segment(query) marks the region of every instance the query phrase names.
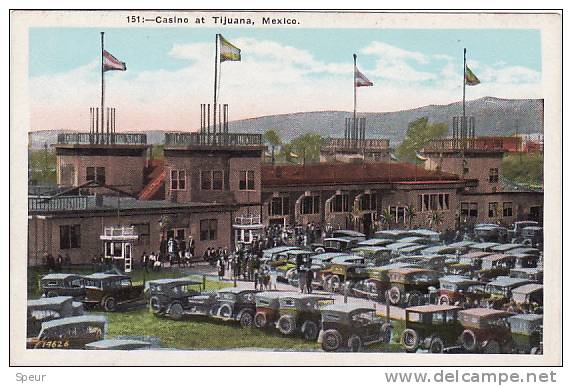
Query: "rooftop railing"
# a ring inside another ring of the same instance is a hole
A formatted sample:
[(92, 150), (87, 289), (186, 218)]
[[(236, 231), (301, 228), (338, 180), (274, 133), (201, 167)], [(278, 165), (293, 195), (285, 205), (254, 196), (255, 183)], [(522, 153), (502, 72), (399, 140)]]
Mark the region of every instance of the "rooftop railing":
[(425, 151), (449, 151), (464, 150), (487, 151), (502, 151), (504, 148), (502, 138), (482, 138), (476, 137), (474, 138), (468, 138), (464, 139), (456, 138), (450, 138), (434, 140), (429, 143), (424, 148)]
[(326, 138), (321, 149), (326, 150), (341, 150), (348, 149), (353, 150), (357, 149), (362, 150), (384, 150), (389, 149), (389, 139), (357, 139), (335, 138)]
[(88, 208), (88, 206), (93, 207), (95, 203), (95, 196), (65, 196), (51, 197), (39, 196), (37, 197), (28, 197), (28, 209), (30, 212), (39, 211), (43, 212), (58, 211), (63, 211), (84, 210)]
[(136, 234), (133, 226), (121, 226), (119, 227), (105, 227), (104, 230), (104, 236), (114, 237), (131, 236), (136, 236)]
[(231, 133), (218, 133), (214, 134), (200, 133), (165, 133), (165, 145), (168, 146), (256, 146), (262, 144), (262, 134)]
[(115, 133), (111, 134), (73, 133), (62, 133), (58, 134), (57, 141), (58, 144), (110, 144), (133, 145), (147, 145), (147, 135), (140, 133)]
[(254, 225), (261, 224), (261, 217), (259, 216), (240, 216), (235, 218), (235, 225)]

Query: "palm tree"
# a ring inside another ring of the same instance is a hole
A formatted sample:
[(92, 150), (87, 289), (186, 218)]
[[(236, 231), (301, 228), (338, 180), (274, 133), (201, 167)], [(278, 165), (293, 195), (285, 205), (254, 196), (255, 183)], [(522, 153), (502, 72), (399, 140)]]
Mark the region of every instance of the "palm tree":
[(408, 204), (405, 208), (405, 216), (408, 223), (410, 230), (412, 227), (412, 223), (414, 219), (417, 215), (417, 212), (415, 208), (412, 204)]
[(269, 129), (263, 134), (263, 138), (265, 142), (266, 142), (271, 146), (272, 152), (272, 163), (274, 164), (275, 159), (274, 155), (275, 149), (275, 147), (279, 146), (282, 144), (282, 140), (280, 136), (276, 130), (274, 129)]
[(394, 217), (390, 210), (387, 208), (381, 212), (380, 218), (383, 224), (387, 225), (387, 229), (390, 229), (391, 225), (391, 224), (394, 220)]
[(443, 223), (444, 219), (443, 213), (436, 210), (432, 210), (428, 215), (428, 218), (429, 228), (433, 230), (433, 227), (437, 227)]

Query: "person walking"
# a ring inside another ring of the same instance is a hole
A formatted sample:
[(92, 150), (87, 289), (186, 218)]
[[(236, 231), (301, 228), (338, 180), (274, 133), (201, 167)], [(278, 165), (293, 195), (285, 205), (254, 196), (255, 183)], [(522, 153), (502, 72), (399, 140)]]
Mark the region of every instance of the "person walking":
[(217, 261), (218, 270), (218, 274), (219, 280), (223, 280), (225, 275), (225, 263), (222, 257), (220, 257)]

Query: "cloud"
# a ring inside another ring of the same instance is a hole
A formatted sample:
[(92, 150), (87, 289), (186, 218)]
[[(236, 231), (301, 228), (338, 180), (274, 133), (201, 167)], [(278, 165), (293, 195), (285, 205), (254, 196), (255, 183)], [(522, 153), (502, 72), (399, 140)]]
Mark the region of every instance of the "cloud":
[[(352, 79), (352, 64), (320, 61), (311, 52), (269, 40), (242, 38), (232, 42), (245, 52), (242, 62), (226, 62), (222, 64), (219, 103), (229, 103), (230, 120), (266, 115), (319, 110), (351, 110), (353, 106)], [(212, 103), (214, 50), (211, 43), (199, 42), (188, 44), (173, 44), (169, 54), (171, 58), (185, 62), (184, 67), (176, 70), (143, 71), (138, 73), (106, 72), (106, 105), (117, 108), (118, 130), (190, 130), (199, 127), (199, 107), (201, 103)], [(383, 42), (373, 42), (357, 52), (375, 57), (375, 65), (370, 68), (360, 68), (374, 83), (375, 87), (363, 87), (358, 90), (358, 111), (394, 111), (432, 104), (445, 104), (460, 100), (462, 83), (458, 62), (446, 55), (428, 55), (395, 47)], [(78, 130), (89, 130), (89, 107), (100, 104), (99, 67), (98, 59), (66, 73), (30, 77), (31, 129), (68, 128)], [(483, 83), (467, 90), (467, 98), (472, 99), (488, 95), (508, 98), (541, 97), (540, 73), (524, 67), (495, 64), (490, 66), (475, 62), (476, 73)]]

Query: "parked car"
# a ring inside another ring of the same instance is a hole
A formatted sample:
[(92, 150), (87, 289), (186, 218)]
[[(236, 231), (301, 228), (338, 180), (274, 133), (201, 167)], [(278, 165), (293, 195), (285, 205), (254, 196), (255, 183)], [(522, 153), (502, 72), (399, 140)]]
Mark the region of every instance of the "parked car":
[(477, 224), (474, 229), (474, 235), (475, 239), (484, 242), (488, 242), (503, 243), (507, 241), (508, 237), (508, 230), (505, 228), (496, 224)]
[(445, 349), (458, 345), (458, 338), (463, 329), (458, 320), (458, 314), (460, 307), (448, 305), (422, 305), (420, 306), (409, 307), (405, 309), (405, 329), (402, 334), (401, 343), (406, 352), (415, 352), (419, 349), (424, 349), (431, 353), (443, 353)]
[(512, 227), (508, 232), (508, 236), (510, 240), (518, 239), (522, 239), (522, 232), (524, 228), (529, 227), (536, 227), (539, 225), (538, 222), (534, 221), (517, 221), (513, 223)]
[(508, 320), (511, 329), (513, 344), (513, 352), (519, 354), (529, 354), (538, 355), (543, 353), (543, 316), (535, 314), (520, 314), (509, 317)]
[(421, 254), (426, 255), (453, 255), (457, 253), (457, 252), (460, 248), (455, 247), (451, 245), (434, 245), (436, 246), (431, 246), (422, 250), (421, 249)]
[(204, 290), (202, 282), (190, 280), (185, 278), (177, 278), (171, 279), (168, 278), (164, 279), (154, 280), (148, 282), (149, 288), (149, 309), (156, 315), (162, 315), (178, 321), (187, 315), (206, 315), (202, 306), (197, 311), (197, 305), (193, 298), (198, 295)]
[(275, 266), (276, 270), (277, 280), (284, 282), (290, 282), (293, 280), (297, 280), (297, 272), (296, 274), (297, 261), (299, 258), (303, 262), (309, 261), (314, 254), (315, 256), (315, 252), (306, 250), (299, 249), (295, 249), (284, 252), (287, 258), (282, 264)]
[(408, 231), (408, 235), (410, 236), (417, 237), (422, 237), (433, 242), (439, 242), (440, 240), (441, 234), (438, 232), (428, 229), (412, 229)]
[(335, 292), (340, 292), (344, 291), (346, 285), (350, 286), (347, 288), (350, 289), (353, 284), (368, 277), (368, 274), (362, 257), (360, 256), (358, 261), (334, 261), (326, 268), (318, 272), (316, 276), (321, 277), (322, 279), (322, 288), (328, 291)]
[(82, 299), (85, 295), (84, 281), (82, 276), (76, 274), (64, 273), (51, 273), (43, 276), (40, 280), (40, 290), (43, 295), (47, 297), (62, 296), (71, 296), (77, 299)]
[(427, 245), (421, 244), (417, 244), (415, 245), (414, 245), (402, 248), (399, 249), (398, 252), (400, 256), (408, 256), (417, 255), (421, 254), (421, 251), (427, 248)]
[(511, 253), (515, 260), (514, 263), (514, 268), (533, 268), (537, 267), (538, 263), (539, 257), (538, 255), (523, 254), (524, 253), (513, 254)]
[(511, 294), (511, 304), (508, 310), (513, 312), (543, 314), (543, 285), (536, 283), (529, 283), (512, 289)]
[(506, 243), (504, 244), (500, 244), (491, 248), (492, 253), (493, 252), (500, 253), (506, 253), (510, 251), (515, 249), (524, 247), (524, 245), (523, 244), (513, 243)]
[(323, 350), (329, 352), (337, 351), (345, 347), (354, 352), (361, 351), (363, 347), (369, 345), (380, 342), (387, 343), (391, 340), (391, 324), (384, 319), (378, 316), (374, 308), (348, 304), (333, 304), (322, 307), (321, 312), (321, 329), (319, 334), (318, 341), (321, 345)]
[(273, 291), (268, 291), (264, 292), (260, 292), (255, 294), (256, 313), (254, 319), (254, 325), (258, 328), (266, 328), (275, 324), (279, 317), (280, 304), (279, 301), (280, 297), (295, 295), (297, 292)]
[(149, 349), (152, 343), (144, 341), (132, 339), (104, 339), (102, 340), (96, 341), (85, 345), (85, 349), (90, 350), (123, 350), (125, 351)]
[[(363, 256), (347, 254), (348, 253), (335, 253), (329, 252), (312, 257), (312, 264), (311, 268), (313, 272), (312, 284), (313, 288), (326, 288), (327, 281), (332, 275), (330, 268), (333, 264), (345, 264), (343, 263), (365, 264), (365, 259)], [(321, 258), (318, 259), (313, 259), (317, 256)]]
[(485, 285), (485, 292), (490, 296), (483, 300), (483, 305), (492, 308), (499, 309), (506, 308), (512, 296), (512, 290), (520, 286), (530, 283), (530, 281), (526, 279), (511, 278), (507, 276), (500, 276)]
[(73, 298), (70, 296), (57, 296), (53, 297), (36, 299), (27, 301), (27, 337), (32, 337), (37, 336), (41, 329), (43, 322), (68, 317), (75, 316), (74, 313)]
[(363, 233), (357, 231), (351, 230), (334, 230), (332, 233), (332, 237), (335, 238), (341, 237), (344, 238), (346, 237), (351, 238), (358, 239), (358, 241), (361, 241), (366, 240), (366, 235)]
[(361, 256), (365, 259), (366, 264), (376, 266), (380, 266), (389, 263), (391, 256), (391, 250), (382, 246), (359, 246), (353, 249), (352, 248), (352, 253)]
[(445, 267), (445, 272), (449, 274), (457, 274), (459, 275), (472, 274), (473, 271), (480, 269), (483, 258), (492, 254), (491, 252), (473, 251), (460, 256), (458, 263), (451, 264)]
[(284, 335), (293, 335), (300, 332), (305, 340), (311, 341), (315, 341), (318, 337), (321, 319), (320, 307), (324, 306), (328, 304), (333, 304), (334, 300), (329, 295), (319, 294), (293, 294), (279, 297), (279, 317), (275, 327)]
[(456, 251), (456, 253), (458, 253), (462, 254), (468, 252), (468, 251), (472, 245), (477, 244), (477, 242), (469, 240), (463, 240), (465, 241), (461, 241), (449, 244), (448, 247), (454, 248)]
[(366, 297), (369, 299), (379, 301), (385, 299), (385, 293), (390, 287), (390, 281), (388, 273), (389, 270), (397, 268), (417, 267), (413, 264), (399, 262), (397, 263), (392, 263), (379, 267), (367, 267), (366, 270), (368, 277), (355, 283), (352, 287), (352, 294), (359, 297)]
[(44, 322), (42, 324), (41, 330), (36, 337), (28, 338), (26, 344), (26, 349), (84, 349), (85, 345), (100, 340), (104, 338), (107, 326), (107, 321), (104, 315), (82, 315), (62, 318)]
[(390, 280), (389, 299), (392, 305), (406, 305), (411, 306), (420, 305), (425, 301), (426, 295), (429, 295), (433, 290), (436, 294), (436, 288), (439, 284), (438, 279), (440, 275), (437, 271), (421, 268), (398, 268), (389, 270), (388, 275)]
[(495, 277), (501, 276), (505, 276), (509, 274), (511, 268), (513, 268), (515, 263), (515, 259), (512, 255), (508, 254), (494, 254), (482, 258), (481, 264), (481, 268), (474, 272), (473, 276), (480, 280), (489, 280)]
[(483, 297), (485, 293), (473, 289), (476, 288), (483, 288), (478, 281), (464, 276), (456, 275), (448, 275), (440, 278), (439, 279), (440, 286), (438, 292), (437, 304), (444, 305), (459, 305), (459, 306), (472, 304), (476, 297)]
[(375, 232), (374, 237), (374, 238), (387, 239), (398, 240), (402, 238), (406, 237), (410, 235), (409, 230), (399, 229), (394, 229), (390, 230), (382, 230)]
[(492, 248), (500, 245), (500, 243), (494, 242), (482, 242), (471, 245), (470, 250), (470, 251), (481, 252), (489, 252), (493, 253)]
[(541, 246), (543, 243), (543, 228), (539, 226), (528, 226), (523, 228), (521, 238), (522, 236), (522, 244), (529, 245), (533, 247)]
[(464, 329), (460, 336), (460, 342), (465, 350), (472, 353), (484, 353), (489, 354), (510, 353), (512, 350), (512, 337), (510, 325), (507, 319), (514, 314), (501, 310), (497, 310), (489, 308), (472, 308), (465, 310), (459, 311), (458, 318)]
[[(337, 237), (333, 238), (325, 238), (323, 241), (323, 247), (321, 252), (347, 252), (351, 251), (351, 249), (355, 248), (360, 240), (356, 238), (348, 237)], [(315, 249), (316, 252), (319, 252), (319, 249)]]
[(509, 277), (516, 278), (527, 279), (533, 282), (543, 283), (543, 268), (512, 268), (509, 273)]
[(286, 251), (300, 248), (293, 246), (278, 246), (276, 247), (275, 247), (263, 250), (262, 261), (273, 261), (275, 257), (276, 256), (281, 253)]
[(390, 260), (393, 263), (397, 263), (399, 262), (413, 264), (422, 268), (437, 270), (443, 270), (445, 266), (448, 258), (444, 255), (412, 255), (410, 256), (399, 256)]
[(217, 312), (213, 312), (212, 316), (224, 320), (229, 320), (238, 321), (243, 328), (247, 328), (252, 326), (254, 322), (254, 318), (256, 311), (255, 295), (256, 291), (247, 289), (243, 289), (235, 287), (229, 287), (217, 291), (216, 296), (216, 301), (213, 309)]
[(129, 276), (110, 273), (95, 273), (85, 277), (85, 297), (82, 301), (87, 307), (99, 307), (106, 311), (111, 312), (116, 311), (119, 307), (136, 303), (144, 304), (144, 293), (145, 285), (133, 285), (131, 278)]
[(395, 241), (393, 239), (389, 239), (371, 238), (373, 239), (369, 239), (361, 241), (357, 243), (357, 247), (367, 247), (378, 246), (382, 247), (392, 243)]
[(523, 247), (521, 248), (517, 248), (512, 250), (511, 253), (513, 255), (523, 255), (536, 256), (540, 256), (540, 251), (538, 248), (532, 247)]

